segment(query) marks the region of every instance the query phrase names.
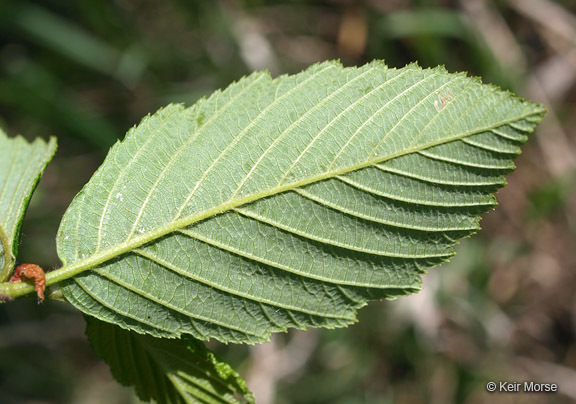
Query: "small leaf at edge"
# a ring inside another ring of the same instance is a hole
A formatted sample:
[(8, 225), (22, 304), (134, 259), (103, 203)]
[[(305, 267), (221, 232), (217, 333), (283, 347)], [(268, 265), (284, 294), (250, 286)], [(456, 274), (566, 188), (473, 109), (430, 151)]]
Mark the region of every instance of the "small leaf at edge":
[(254, 403), (254, 399), (245, 382), (229, 365), (221, 361), (199, 341), (189, 337), (182, 339), (160, 339), (125, 330), (112, 324), (106, 323), (89, 316), (85, 316), (87, 323), (86, 333), (96, 354), (106, 361), (116, 379), (123, 385), (134, 386), (139, 398), (146, 401), (153, 399), (159, 404), (197, 403), (206, 404), (231, 404)]
[(27, 208), (33, 192), (44, 170), (56, 151), (56, 139), (52, 137), (48, 142), (38, 138), (30, 143), (20, 136), (9, 138), (0, 128), (0, 282), (6, 282), (11, 274), (17, 256), (21, 225)]

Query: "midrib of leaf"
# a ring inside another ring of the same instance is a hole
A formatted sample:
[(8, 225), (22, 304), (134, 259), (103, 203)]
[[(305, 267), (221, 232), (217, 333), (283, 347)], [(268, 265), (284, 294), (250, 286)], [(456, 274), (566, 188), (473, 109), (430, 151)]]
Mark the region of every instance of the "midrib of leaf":
[[(261, 111), (233, 140), (217, 157), (205, 171), (179, 209), (173, 221), (177, 221), (180, 215), (210, 172), (234, 145), (238, 143), (261, 118), (282, 99), (291, 95), (299, 88), (334, 66), (330, 65), (316, 72), (292, 88)], [(292, 123), (286, 129), (281, 132), (253, 166), (237, 188), (232, 194), (231, 199), (236, 196), (244, 184), (270, 150), (294, 127), (317, 109), (358, 80), (376, 68), (372, 67), (345, 84), (322, 100)], [(409, 70), (405, 70), (393, 78), (383, 83), (358, 99), (342, 111), (335, 117), (320, 131), (291, 165), (279, 181), (278, 186), (282, 184), (290, 172), (320, 136), (327, 129), (353, 107), (373, 93), (397, 79), (403, 77)], [(184, 142), (168, 162), (151, 188), (140, 209), (127, 239), (131, 238), (138, 227), (139, 221), (154, 190), (163, 178), (165, 174), (179, 155), (193, 139), (197, 138), (208, 126), (206, 122), (196, 133)], [(378, 110), (361, 125), (342, 148), (328, 167), (328, 172), (353, 138), (357, 135), (366, 124), (370, 122), (392, 103), (415, 87), (419, 86), (424, 82), (438, 76), (437, 72), (419, 81), (398, 94)], [(437, 88), (412, 107), (384, 137), (377, 147), (420, 105), (440, 90), (456, 79), (452, 79)], [(256, 79), (217, 110), (222, 111), (258, 80)], [(96, 251), (100, 248), (102, 237), (101, 231), (105, 215), (101, 214)], [(110, 192), (103, 210), (105, 212), (114, 192), (116, 186), (122, 176), (121, 174), (117, 179)], [(147, 142), (138, 150), (137, 155), (133, 157), (132, 161), (136, 161), (139, 153), (144, 150)], [(214, 113), (209, 120), (218, 115)], [(149, 135), (148, 140), (154, 137)]]
[[(47, 274), (46, 278), (47, 286), (63, 281), (121, 255), (132, 251), (143, 245), (156, 240), (164, 236), (220, 214), (261, 199), (285, 192), (298, 189), (307, 185), (342, 175), (410, 154), (420, 152), (426, 149), (466, 138), (475, 134), (490, 131), (499, 127), (540, 114), (540, 110), (514, 117), (486, 126), (457, 135), (403, 150), (396, 153), (384, 156), (373, 156), (365, 161), (354, 165), (347, 166), (332, 170), (294, 182), (280, 185), (263, 191), (233, 199), (198, 213), (179, 219), (110, 248), (60, 268)], [(13, 297), (30, 293), (34, 290), (33, 286), (25, 283), (0, 284), (0, 293)]]

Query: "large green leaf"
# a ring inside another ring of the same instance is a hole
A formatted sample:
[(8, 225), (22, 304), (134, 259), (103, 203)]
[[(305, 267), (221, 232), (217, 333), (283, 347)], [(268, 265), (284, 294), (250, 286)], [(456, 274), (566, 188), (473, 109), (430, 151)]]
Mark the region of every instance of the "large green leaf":
[(543, 116), (545, 109), (460, 74), (449, 74), (442, 68), (424, 70), (414, 65), (394, 70), (377, 61), (359, 68), (344, 68), (337, 62), (320, 63), (297, 75), (272, 78), (265, 72), (255, 73), (187, 109), (173, 104), (146, 118), (111, 149), (107, 159), (67, 210), (58, 234), (58, 251), (68, 274), (77, 274), (64, 289), (65, 297), (84, 313), (138, 332), (171, 337), (189, 334), (200, 339), (256, 343), (266, 340), (271, 333), (293, 327), (340, 327), (354, 322), (357, 309), (371, 299), (392, 298), (419, 290), (423, 271), (452, 257), (454, 243), (478, 230), (479, 214), (495, 206), (494, 192), (503, 185), (521, 145)]
[(14, 265), (18, 250), (21, 224), (30, 199), (40, 177), (46, 166), (51, 159), (56, 149), (56, 138), (51, 138), (48, 143), (39, 138), (30, 144), (23, 137), (10, 138), (0, 129), (0, 282), (4, 282), (9, 278)]
[(143, 400), (154, 399), (158, 404), (179, 403), (225, 404), (254, 403), (253, 395), (248, 391), (245, 383), (230, 366), (220, 361), (200, 342), (189, 337), (182, 340), (160, 339), (125, 330), (120, 327), (86, 316), (87, 326), (86, 333), (96, 354), (102, 358), (110, 365), (112, 372), (118, 381), (125, 385), (134, 385), (138, 396)]

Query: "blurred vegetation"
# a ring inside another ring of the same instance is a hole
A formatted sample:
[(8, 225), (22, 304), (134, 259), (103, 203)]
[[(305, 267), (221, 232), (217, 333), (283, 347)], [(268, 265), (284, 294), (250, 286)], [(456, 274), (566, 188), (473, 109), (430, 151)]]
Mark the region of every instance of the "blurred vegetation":
[[(359, 65), (376, 58), (398, 68), (416, 60), (423, 66), (445, 65), (449, 71), (463, 71), (548, 106), (549, 114), (517, 162), (518, 169), (498, 196), (501, 205), (483, 220), (484, 231), (459, 245), (457, 257), (449, 264), (428, 274), (421, 294), (391, 302), (375, 302), (359, 312), (359, 324), (342, 330), (297, 332), (276, 336), (271, 343), (254, 347), (209, 345), (245, 375), (260, 404), (309, 403), (353, 404), (358, 403), (566, 403), (576, 401), (576, 247), (576, 144), (576, 3), (572, 0), (449, 0), (217, 1), (80, 0), (73, 2), (58, 0), (1, 0), (0, 5), (0, 125), (10, 134), (59, 138), (60, 149), (36, 192), (26, 219), (20, 261), (37, 263), (48, 269), (59, 267), (54, 238), (63, 211), (102, 161), (108, 148), (141, 118), (171, 101), (190, 104), (256, 69), (269, 69), (273, 74), (294, 73), (317, 61), (339, 58), (347, 65)], [(52, 302), (38, 306), (32, 298), (0, 306), (0, 403), (135, 403), (131, 390), (116, 385), (104, 364), (93, 356), (83, 335), (83, 318), (66, 305)], [(554, 382), (560, 384), (560, 394), (539, 395), (486, 393), (485, 386), (488, 380)]]

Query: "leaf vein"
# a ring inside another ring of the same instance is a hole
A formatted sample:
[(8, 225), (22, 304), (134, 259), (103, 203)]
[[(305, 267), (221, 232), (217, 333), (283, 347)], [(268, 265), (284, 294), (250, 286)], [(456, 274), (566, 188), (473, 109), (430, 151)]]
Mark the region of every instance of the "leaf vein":
[(328, 66), (317, 72), (311, 75), (306, 79), (296, 85), (285, 93), (280, 97), (272, 102), (257, 115), (253, 118), (249, 125), (247, 125), (217, 157), (212, 163), (204, 172), (189, 195), (181, 206), (173, 220), (177, 220), (181, 215), (183, 211), (197, 190), (204, 181), (207, 176), (233, 146), (237, 144), (259, 120), (263, 118), (268, 110), (277, 105), (277, 101), (286, 97), (287, 97), (301, 87), (324, 72), (334, 67), (333, 65), (328, 65)]
[[(367, 70), (342, 86), (336, 89), (330, 94), (325, 97), (312, 108), (308, 110), (281, 132), (255, 163), (248, 172), (237, 187), (230, 198), (233, 199), (238, 193), (248, 179), (261, 162), (281, 139), (294, 128), (297, 124), (301, 122), (307, 117), (321, 107), (329, 100), (346, 89), (350, 85), (359, 80), (375, 69), (374, 67)], [(291, 166), (279, 183), (281, 184), (292, 166)], [(321, 134), (334, 120), (331, 122), (320, 131)], [(378, 89), (390, 82), (388, 81), (378, 87)], [(357, 100), (363, 99), (366, 95)], [(375, 89), (368, 94), (370, 94), (377, 89)], [(402, 75), (402, 73), (394, 78), (395, 78)], [(299, 161), (298, 157), (295, 162)]]
[[(264, 303), (285, 310), (291, 310), (314, 316), (332, 318), (343, 318), (326, 312), (316, 312), (299, 307), (282, 303), (277, 301), (261, 298), (226, 287), (222, 285), (216, 284), (201, 278), (183, 270), (165, 261), (151, 253), (141, 249), (133, 251), (137, 254), (153, 262), (154, 262), (168, 270), (185, 277), (190, 280), (209, 286), (216, 290), (261, 304)], [(194, 235), (188, 232), (182, 233), (190, 237), (194, 237)]]
[(125, 239), (130, 239), (136, 230), (140, 221), (145, 208), (149, 202), (153, 193), (155, 192), (159, 184), (182, 152), (186, 150), (187, 146), (201, 135), (208, 126), (209, 123), (220, 116), (219, 114), (235, 101), (243, 94), (261, 80), (265, 75), (260, 75), (257, 79), (253, 80), (250, 84), (245, 87), (223, 104), (219, 106), (203, 125), (178, 148), (171, 157), (147, 194), (139, 210), (133, 226), (129, 234)]
[(241, 257), (247, 259), (278, 269), (306, 278), (317, 281), (321, 281), (327, 283), (358, 287), (377, 288), (384, 288), (388, 289), (393, 288), (397, 288), (402, 289), (406, 287), (405, 285), (386, 285), (366, 283), (360, 283), (334, 279), (310, 273), (302, 272), (274, 261), (268, 260), (256, 255), (250, 254), (245, 251), (238, 249), (226, 244), (221, 243), (188, 229), (178, 231), (181, 233), (187, 235), (207, 244), (211, 245), (225, 251)]
[(385, 253), (381, 251), (363, 248), (335, 241), (327, 238), (323, 238), (291, 227), (245, 209), (239, 208), (235, 208), (234, 211), (238, 212), (247, 217), (278, 228), (285, 231), (292, 233), (298, 236), (328, 245), (334, 246), (353, 251), (380, 256), (395, 258), (411, 258), (415, 259), (422, 258), (429, 258), (444, 257), (448, 254), (426, 254), (422, 255), (418, 254), (409, 255), (405, 254), (401, 254)]
[(404, 223), (395, 222), (374, 217), (350, 210), (340, 205), (335, 204), (317, 196), (316, 194), (309, 193), (301, 189), (296, 189), (295, 192), (305, 198), (320, 204), (324, 205), (329, 208), (347, 215), (353, 217), (389, 226), (401, 229), (415, 230), (420, 231), (433, 232), (456, 231), (477, 230), (477, 228), (472, 228), (450, 227), (445, 228), (439, 227), (433, 227), (413, 225), (408, 225)]
[(360, 190), (393, 200), (418, 205), (430, 206), (445, 207), (459, 207), (482, 206), (491, 206), (493, 203), (479, 202), (456, 203), (421, 200), (412, 199), (384, 192), (380, 190), (376, 190), (365, 185), (357, 182), (345, 176), (337, 176), (335, 178), (348, 184)]
[(433, 178), (427, 177), (423, 175), (419, 175), (413, 172), (409, 172), (395, 167), (390, 167), (386, 165), (379, 164), (375, 164), (374, 167), (382, 171), (389, 173), (400, 175), (405, 177), (414, 179), (436, 185), (436, 184), (453, 186), (458, 187), (478, 187), (500, 185), (504, 185), (506, 181), (502, 180), (498, 182), (489, 181), (471, 182), (451, 181), (438, 178)]

